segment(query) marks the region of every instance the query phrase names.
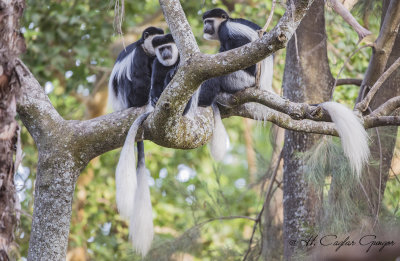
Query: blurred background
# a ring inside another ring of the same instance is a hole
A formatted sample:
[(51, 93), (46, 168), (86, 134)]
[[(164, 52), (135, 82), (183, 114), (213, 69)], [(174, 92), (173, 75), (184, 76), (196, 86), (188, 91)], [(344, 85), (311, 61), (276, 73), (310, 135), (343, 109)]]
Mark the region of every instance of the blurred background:
[[(248, 247), (254, 224), (254, 219), (262, 208), (265, 190), (282, 148), (284, 131), (271, 124), (234, 117), (224, 120), (230, 139), (230, 151), (221, 163), (214, 163), (206, 146), (190, 151), (163, 148), (149, 141), (145, 141), (146, 163), (152, 175), (150, 182), (156, 236), (148, 260), (237, 260), (242, 258)], [(93, 118), (111, 112), (107, 107), (107, 90), (108, 78), (117, 55), (124, 47), (140, 38), (143, 29), (151, 25), (168, 29), (157, 0), (136, 1), (125, 1), (125, 14), (120, 35), (114, 21), (114, 1), (87, 0), (56, 1), (28, 0), (22, 29), (27, 45), (27, 52), (21, 57), (42, 85), (56, 109), (65, 119), (82, 120)], [(120, 218), (116, 210), (114, 173), (120, 149), (107, 153), (93, 160), (78, 179), (74, 199), (67, 259), (71, 261), (96, 260), (141, 260), (133, 251), (129, 242), (127, 222)], [(326, 29), (328, 37), (328, 54), (333, 77), (345, 65), (340, 78), (361, 78), (366, 70), (371, 53), (370, 49), (364, 48), (345, 64), (346, 59), (357, 47), (358, 36), (342, 19), (328, 7), (326, 11)], [(201, 50), (206, 53), (217, 53), (218, 44), (202, 40), (202, 13), (211, 8), (220, 7), (230, 11), (232, 17), (243, 17), (264, 26), (271, 9), (271, 1), (245, 0), (206, 0), (202, 1), (183, 1), (182, 4)], [(16, 177), (16, 183), (22, 207), (21, 222), (16, 235), (18, 247), (15, 251), (19, 260), (26, 260), (30, 231), (37, 158), (37, 149), (27, 130), (23, 128), (22, 135), (25, 157)], [(257, 230), (254, 240), (271, 240), (273, 248), (271, 258), (282, 256), (282, 186), (273, 190), (273, 199), (264, 217), (269, 227), (268, 238), (262, 238)], [(382, 214), (387, 220), (399, 221), (400, 180), (394, 174), (400, 171), (399, 157), (397, 150), (382, 207)], [(373, 33), (372, 40), (379, 34), (380, 17), (373, 15), (379, 5), (371, 7), (369, 12), (359, 8), (353, 9), (353, 15)], [(358, 92), (358, 86), (344, 85), (337, 88), (334, 100), (352, 106)], [(274, 89), (280, 92), (285, 59), (285, 50), (280, 50), (274, 57)], [(270, 29), (274, 26), (285, 10), (284, 3), (277, 3)], [(277, 174), (278, 185), (282, 178), (282, 163)]]

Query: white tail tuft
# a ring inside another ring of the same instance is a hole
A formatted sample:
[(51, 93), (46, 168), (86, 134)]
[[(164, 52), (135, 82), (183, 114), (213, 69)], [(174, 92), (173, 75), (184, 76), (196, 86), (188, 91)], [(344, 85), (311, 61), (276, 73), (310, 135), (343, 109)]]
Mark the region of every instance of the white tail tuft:
[(144, 165), (140, 164), (138, 168), (138, 184), (135, 197), (134, 204), (134, 211), (131, 216), (130, 221), (130, 227), (129, 232), (132, 242), (134, 249), (144, 257), (150, 249), (152, 242), (154, 234), (153, 224), (152, 209), (148, 179), (149, 174), (147, 170)]
[(370, 152), (368, 145), (368, 137), (367, 133), (364, 128), (359, 119), (353, 112), (345, 106), (341, 104), (334, 102), (326, 102), (321, 104), (320, 104), (329, 114), (335, 124), (337, 130), (341, 139), (342, 146), (345, 154), (348, 157), (352, 171), (356, 173), (358, 177), (360, 177), (363, 166), (368, 160)]
[(108, 86), (108, 102), (107, 106), (113, 110), (114, 111), (118, 111), (124, 109), (124, 104), (118, 99), (117, 95), (114, 91), (113, 84), (113, 78), (110, 78)]
[(261, 65), (260, 85), (260, 89), (262, 90), (266, 90), (272, 92), (274, 92), (272, 88), (273, 74), (273, 57), (272, 55), (262, 60)]
[(135, 138), (139, 127), (149, 114), (143, 114), (137, 118), (132, 125), (128, 133), (124, 144), (122, 148), (118, 164), (116, 170), (116, 197), (117, 207), (120, 214), (123, 218), (129, 219), (133, 210), (135, 193), (137, 186), (136, 169), (135, 144)]
[(221, 161), (223, 158), (228, 148), (229, 140), (229, 138), (226, 131), (222, 121), (218, 107), (215, 103), (212, 106), (214, 114), (214, 128), (212, 137), (209, 145), (210, 147), (210, 151), (213, 158), (217, 161)]
[(121, 92), (117, 95), (114, 91), (113, 84), (114, 79), (116, 79), (119, 85), (121, 78), (126, 77), (131, 82), (132, 67), (136, 49), (133, 49), (130, 53), (121, 60), (117, 59), (116, 63), (115, 63), (109, 79), (108, 88), (108, 106), (112, 108), (114, 112), (128, 108), (127, 107), (126, 97), (121, 96)]

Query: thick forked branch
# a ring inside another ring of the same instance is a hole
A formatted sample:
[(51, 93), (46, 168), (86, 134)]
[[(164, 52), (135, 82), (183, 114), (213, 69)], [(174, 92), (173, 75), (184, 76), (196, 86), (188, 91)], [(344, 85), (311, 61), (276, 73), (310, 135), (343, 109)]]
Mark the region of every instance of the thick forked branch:
[[(84, 162), (113, 149), (121, 146), (132, 122), (143, 112), (144, 108), (132, 108), (84, 121), (64, 121), (51, 104), (43, 89), (24, 65), (17, 66), (18, 78), (22, 85), (22, 95), (23, 99), (19, 102), (18, 111), (23, 121), (39, 146), (47, 139), (58, 139), (58, 142), (65, 143), (71, 142), (69, 146), (76, 151), (76, 156)], [(241, 116), (253, 119), (261, 119), (272, 122), (283, 128), (304, 132), (332, 135), (337, 135), (334, 126), (330, 121), (329, 115), (319, 107), (289, 101), (269, 92), (262, 91), (254, 88), (250, 88), (232, 95), (220, 95), (219, 102), (229, 108), (221, 108), (222, 117)], [(200, 109), (197, 119), (192, 119), (185, 117), (180, 117), (180, 122), (174, 122), (184, 128), (183, 132), (171, 135), (172, 137), (183, 136), (178, 140), (166, 138), (160, 129), (159, 122), (152, 120), (146, 121), (142, 131), (138, 132), (137, 140), (147, 139), (155, 142), (160, 145), (173, 148), (187, 149), (199, 147), (210, 137), (212, 122), (210, 108)], [(400, 106), (400, 98), (396, 97), (391, 99), (374, 111), (370, 118), (365, 117), (365, 127), (369, 128), (384, 125), (396, 125), (396, 121), (376, 120), (389, 115)], [(67, 127), (71, 135), (67, 137), (64, 133)], [(171, 126), (170, 131), (179, 130), (176, 126)], [(60, 136), (67, 140), (59, 140)]]
[(59, 125), (63, 120), (63, 119), (54, 108), (49, 99), (38, 82), (26, 66), (19, 60), (16, 67), (16, 71), (19, 83), (23, 86), (20, 100), (17, 105), (18, 114), (20, 115), (22, 120), (37, 144), (40, 138), (45, 139), (52, 132), (57, 129)]

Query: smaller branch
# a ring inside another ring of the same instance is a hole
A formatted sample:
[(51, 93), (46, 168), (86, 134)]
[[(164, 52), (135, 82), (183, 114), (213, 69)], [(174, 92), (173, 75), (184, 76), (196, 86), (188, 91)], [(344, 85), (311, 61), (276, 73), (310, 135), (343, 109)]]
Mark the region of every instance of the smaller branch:
[(372, 34), (371, 32), (359, 24), (357, 21), (349, 11), (337, 0), (330, 0), (331, 5), (334, 11), (340, 15), (357, 33), (359, 38), (359, 43), (366, 36)]
[(345, 85), (354, 85), (361, 86), (362, 80), (363, 79), (344, 78), (346, 79), (337, 79), (336, 84), (336, 86)]
[(400, 96), (398, 96), (390, 99), (383, 104), (381, 105), (371, 113), (371, 116), (380, 116), (391, 115), (396, 109), (400, 107)]
[(227, 98), (219, 103), (233, 107), (231, 106), (237, 106), (246, 103), (251, 102), (255, 102), (266, 106), (277, 111), (284, 113), (294, 119), (310, 119), (316, 121), (330, 121), (330, 115), (321, 108), (316, 106), (311, 106), (305, 103), (298, 103), (292, 102), (277, 95), (273, 93), (255, 88), (248, 88), (242, 91), (241, 91), (229, 96), (224, 96)]
[(379, 77), (379, 78), (372, 87), (365, 98), (355, 106), (356, 109), (362, 112), (364, 112), (367, 110), (370, 103), (376, 93), (382, 85), (387, 79), (400, 65), (400, 57)]
[(228, 108), (224, 107), (220, 107), (221, 114), (224, 118), (233, 116), (237, 116), (246, 117), (251, 119), (258, 120), (269, 121), (285, 129), (309, 133), (321, 134), (334, 136), (338, 136), (335, 126), (332, 122), (318, 122), (308, 119), (296, 120), (292, 118), (286, 114), (269, 108), (263, 105), (255, 103), (247, 103), (240, 106)]
[(375, 116), (369, 115), (364, 117), (364, 127), (367, 129), (376, 127), (387, 126), (400, 126), (400, 116)]
[(50, 136), (56, 131), (60, 129), (60, 127), (64, 122), (64, 120), (58, 113), (51, 103), (48, 97), (41, 86), (23, 62), (19, 60), (15, 69), (19, 83), (21, 86), (21, 97), (17, 104), (17, 110), (24, 124), (28, 129), (37, 144), (39, 139), (46, 139), (50, 134)]

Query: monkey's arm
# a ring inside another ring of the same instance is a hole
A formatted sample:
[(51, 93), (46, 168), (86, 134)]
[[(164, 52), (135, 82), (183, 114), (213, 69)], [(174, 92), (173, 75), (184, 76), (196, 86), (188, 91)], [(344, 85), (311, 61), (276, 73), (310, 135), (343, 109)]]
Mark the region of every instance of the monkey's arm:
[(158, 61), (156, 58), (153, 63), (152, 71), (151, 86), (150, 97), (151, 103), (153, 107), (155, 106), (164, 88), (164, 80), (166, 76), (166, 72), (162, 65)]
[(204, 107), (210, 106), (215, 100), (216, 97), (220, 91), (220, 77), (217, 77), (204, 81), (200, 88), (200, 92), (199, 96), (198, 105)]

